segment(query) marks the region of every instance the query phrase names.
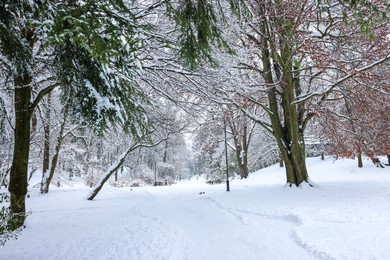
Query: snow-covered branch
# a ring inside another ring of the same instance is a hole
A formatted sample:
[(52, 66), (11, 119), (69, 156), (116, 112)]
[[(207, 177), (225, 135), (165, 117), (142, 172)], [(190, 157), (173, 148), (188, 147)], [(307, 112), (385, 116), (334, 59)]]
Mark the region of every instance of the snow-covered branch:
[(299, 104), (305, 102), (310, 99), (314, 97), (319, 96), (321, 97), (320, 102), (322, 102), (326, 100), (328, 96), (332, 93), (334, 89), (343, 83), (352, 78), (358, 74), (364, 72), (373, 68), (389, 60), (390, 60), (390, 52), (388, 52), (384, 57), (366, 66), (356, 69), (352, 72), (338, 80), (334, 83), (330, 85), (329, 85), (325, 91), (320, 91), (308, 93), (297, 97), (295, 101), (291, 103), (294, 104)]
[(128, 155), (133, 151), (141, 147), (149, 148), (154, 147), (158, 145), (162, 142), (168, 139), (169, 135), (167, 135), (167, 136), (152, 144), (151, 144), (140, 142), (133, 143), (127, 150), (120, 155), (117, 159), (106, 171), (95, 186), (90, 193), (87, 198), (89, 200), (93, 200), (97, 195), (107, 181), (112, 175), (115, 172), (121, 167), (125, 160)]

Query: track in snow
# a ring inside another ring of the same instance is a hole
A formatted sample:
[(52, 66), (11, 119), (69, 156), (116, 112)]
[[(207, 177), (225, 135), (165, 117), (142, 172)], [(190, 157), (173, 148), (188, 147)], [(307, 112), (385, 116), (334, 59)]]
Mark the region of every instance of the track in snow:
[[(112, 189), (104, 192), (94, 201), (85, 201), (80, 191), (54, 193), (48, 197), (34, 196), (28, 203), (32, 205), (33, 213), (28, 219), (27, 228), (18, 241), (10, 241), (0, 255), (0, 259), (115, 259), (146, 260), (198, 260), (213, 259), (217, 260), (262, 259), (291, 259), (291, 255), (296, 259), (327, 259), (332, 258), (320, 251), (313, 250), (296, 236), (293, 229), (299, 224), (299, 219), (293, 215), (283, 216), (275, 216), (258, 213), (252, 210), (238, 210), (222, 204), (206, 190), (206, 194), (199, 195), (196, 189), (177, 189), (173, 187), (154, 188), (150, 187), (132, 191)], [(216, 196), (232, 195), (218, 192)]]
[[(142, 203), (138, 209), (146, 215), (154, 216), (164, 223), (179, 230), (182, 235), (181, 239), (185, 239), (187, 247), (184, 253), (184, 259), (224, 259), (289, 259), (292, 255), (301, 259), (319, 259), (329, 258), (318, 252), (313, 252), (302, 246), (291, 236), (293, 230), (299, 220), (293, 216), (275, 217), (230, 209), (223, 206), (206, 195), (200, 195), (194, 192), (176, 195), (172, 193), (162, 194), (147, 203)], [(174, 241), (176, 237), (167, 237)], [(168, 259), (177, 259), (174, 255)]]

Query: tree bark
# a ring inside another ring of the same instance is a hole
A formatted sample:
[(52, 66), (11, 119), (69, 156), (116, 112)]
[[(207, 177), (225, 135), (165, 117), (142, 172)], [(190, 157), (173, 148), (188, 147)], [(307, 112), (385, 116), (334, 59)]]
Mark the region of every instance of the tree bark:
[(360, 150), (357, 155), (358, 161), (358, 168), (362, 168), (363, 167), (363, 163), (362, 154)]
[(279, 167), (282, 168), (284, 167), (284, 162), (282, 157), (280, 153), (279, 154)]
[[(31, 3), (23, 2), (10, 4), (7, 10), (3, 10), (7, 15), (1, 17), (2, 28), (1, 37), (4, 41), (11, 43), (6, 46), (7, 50), (1, 55), (5, 55), (12, 64), (13, 68), (12, 74), (14, 83), (14, 110), (15, 116), (14, 139), (14, 146), (12, 162), (10, 173), (10, 181), (8, 189), (10, 193), (10, 211), (12, 218), (8, 224), (10, 229), (17, 229), (23, 225), (26, 217), (25, 198), (27, 193), (28, 177), (28, 167), (30, 140), (31, 120), (32, 112), (31, 105), (31, 101), (34, 61), (33, 53), (34, 39), (34, 30), (30, 28), (27, 21), (32, 19), (34, 15), (31, 7)], [(11, 31), (3, 28), (13, 28)]]
[(27, 192), (28, 164), (30, 140), (30, 108), (31, 90), (32, 76), (27, 73), (17, 76), (14, 81), (15, 85), (14, 97), (15, 117), (14, 142), (14, 148), (12, 164), (10, 174), (9, 193), (10, 191), (10, 211), (13, 216), (11, 222), (11, 229), (16, 229), (24, 224), (26, 211), (25, 204), (25, 199)]
[[(297, 111), (302, 109), (302, 107), (297, 108), (297, 105), (293, 103), (295, 101), (296, 93), (299, 89), (299, 82), (293, 81), (296, 76), (293, 71), (293, 54), (288, 39), (280, 38), (280, 53), (274, 50), (274, 46), (270, 49), (269, 39), (273, 39), (269, 34), (265, 12), (265, 7), (263, 6), (259, 9), (262, 20), (259, 28), (262, 36), (261, 43), (261, 47), (263, 71), (262, 75), (266, 85), (268, 86), (268, 102), (269, 110), (268, 114), (270, 118), (274, 137), (275, 137), (281, 156), (285, 164), (287, 183), (288, 186), (299, 186), (304, 182), (309, 182), (305, 159), (304, 135), (303, 137), (304, 125), (303, 115)], [(281, 23), (281, 32), (287, 31), (285, 35), (289, 35), (288, 30), (289, 30), (288, 23)], [(275, 81), (272, 71), (272, 67), (275, 72)], [(275, 85), (279, 85), (278, 90)]]

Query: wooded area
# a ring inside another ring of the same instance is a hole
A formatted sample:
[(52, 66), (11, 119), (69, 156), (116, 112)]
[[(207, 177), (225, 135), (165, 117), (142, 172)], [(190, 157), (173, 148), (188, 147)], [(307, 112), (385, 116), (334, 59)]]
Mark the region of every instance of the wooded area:
[[(0, 185), (8, 188), (10, 195), (10, 230), (23, 226), (26, 211), (25, 202), (29, 180), (32, 174), (42, 174), (41, 193), (48, 193), (50, 184), (60, 185), (71, 178), (83, 178), (96, 192), (113, 174), (116, 185), (151, 185), (159, 181), (170, 182), (203, 173), (208, 179), (222, 180), (226, 169), (245, 179), (251, 172), (279, 161), (284, 163), (287, 186), (311, 185), (305, 162), (306, 157), (326, 153), (341, 157), (359, 157), (359, 167), (363, 167), (362, 155), (370, 158), (390, 154), (390, 85), (389, 81), (390, 55), (390, 8), (387, 0), (364, 1), (356, 0), (279, 0), (241, 1), (201, 0), (165, 1), (155, 0), (139, 2), (117, 0), (87, 1), (6, 1), (0, 2)], [(228, 146), (228, 165), (226, 165), (224, 140)]]

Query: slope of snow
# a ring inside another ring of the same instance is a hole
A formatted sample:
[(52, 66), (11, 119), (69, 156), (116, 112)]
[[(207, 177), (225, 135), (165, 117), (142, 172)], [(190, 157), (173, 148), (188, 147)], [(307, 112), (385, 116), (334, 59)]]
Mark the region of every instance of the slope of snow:
[(285, 188), (284, 169), (274, 166), (251, 174), (249, 179), (231, 181), (231, 192), (227, 193), (224, 184), (209, 186), (200, 178), (165, 187), (115, 188), (106, 185), (94, 201), (86, 201), (88, 190), (79, 184), (71, 189), (57, 189), (44, 196), (39, 194), (37, 189), (32, 189), (27, 204), (32, 213), (27, 219), (27, 227), (18, 240), (7, 242), (5, 246), (0, 248), (0, 259), (166, 259), (170, 260), (193, 259), (213, 259), (390, 259), (389, 243), (390, 239), (390, 167), (381, 170), (368, 161), (363, 169), (356, 168), (357, 161), (310, 158), (308, 162), (309, 176), (319, 187)]

